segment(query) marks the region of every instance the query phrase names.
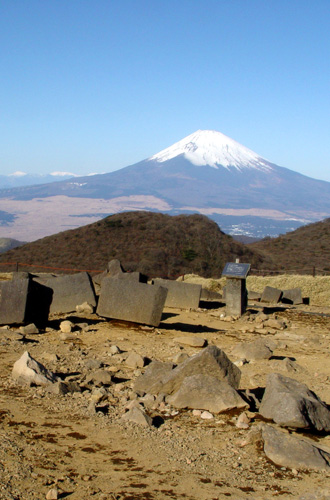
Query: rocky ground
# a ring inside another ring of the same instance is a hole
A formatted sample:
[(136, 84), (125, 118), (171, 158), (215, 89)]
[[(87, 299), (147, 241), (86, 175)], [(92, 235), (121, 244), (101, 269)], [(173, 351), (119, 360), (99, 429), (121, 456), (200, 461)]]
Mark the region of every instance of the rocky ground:
[[(268, 307), (264, 309), (261, 304), (249, 304), (248, 313), (239, 320), (228, 321), (224, 316), (224, 308), (204, 303), (205, 308), (189, 311), (166, 309), (159, 328), (149, 328), (116, 321), (106, 321), (92, 314), (74, 314), (67, 316), (53, 316), (45, 332), (23, 335), (13, 328), (0, 330), (0, 350), (1, 354), (0, 395), (1, 442), (0, 453), (0, 500), (22, 500), (62, 498), (73, 500), (153, 500), (170, 498), (207, 500), (231, 498), (248, 499), (297, 498), (301, 500), (330, 500), (330, 468), (319, 471), (276, 465), (266, 455), (261, 442), (254, 430), (264, 422), (256, 408), (245, 409), (246, 429), (236, 425), (242, 410), (210, 415), (191, 410), (178, 410), (161, 401), (139, 401), (153, 421), (153, 426), (135, 424), (122, 418), (136, 396), (132, 388), (136, 379), (146, 369), (133, 362), (127, 367), (129, 355), (134, 352), (151, 360), (172, 361), (179, 353), (196, 354), (203, 349), (185, 344), (181, 337), (188, 337), (188, 344), (197, 337), (221, 348), (242, 372), (240, 388), (256, 394), (265, 387), (267, 374), (276, 372), (303, 382), (325, 402), (330, 405), (330, 372), (329, 353), (330, 307), (312, 305)], [(19, 385), (11, 376), (13, 365), (27, 351), (64, 381), (83, 388), (82, 392), (57, 394), (44, 388)], [(242, 361), (237, 345), (257, 339), (271, 341), (273, 355), (268, 359)], [(330, 434), (308, 434), (317, 444), (330, 452)], [(104, 386), (91, 375), (101, 368), (111, 375), (111, 383)], [(60, 333), (60, 323), (67, 318), (75, 325), (71, 334)], [(264, 310), (268, 319), (279, 319), (268, 326), (255, 318)]]

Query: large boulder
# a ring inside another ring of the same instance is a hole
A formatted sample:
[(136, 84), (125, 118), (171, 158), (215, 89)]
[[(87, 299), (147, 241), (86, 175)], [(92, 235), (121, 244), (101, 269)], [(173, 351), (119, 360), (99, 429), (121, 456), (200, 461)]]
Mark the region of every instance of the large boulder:
[(325, 404), (304, 384), (293, 379), (279, 374), (273, 373), (268, 376), (265, 392), (260, 407), (259, 412), (264, 418), (271, 419), (278, 424), (282, 426), (305, 429), (315, 429), (318, 431), (330, 431), (330, 412)]
[(225, 381), (221, 381), (213, 376), (203, 375), (199, 374), (186, 377), (183, 381), (178, 391), (166, 399), (168, 403), (177, 408), (201, 409), (209, 411), (213, 413), (218, 413), (236, 408), (245, 408), (248, 406), (235, 389)]
[(25, 351), (19, 360), (15, 362), (13, 368), (12, 373), (12, 377), (17, 381), (22, 384), (30, 385), (44, 386), (55, 383), (57, 379), (55, 375), (40, 363), (31, 356), (28, 351)]
[(319, 448), (314, 441), (304, 438), (302, 439), (279, 430), (269, 425), (262, 425), (262, 438), (264, 442), (264, 451), (266, 455), (271, 461), (280, 466), (297, 469), (301, 469), (330, 470), (330, 454)]
[(211, 345), (201, 351), (197, 354), (189, 358), (172, 370), (161, 380), (157, 380), (150, 389), (150, 392), (154, 394), (164, 393), (169, 395), (175, 393), (181, 386), (185, 378), (194, 375), (206, 375), (214, 377), (219, 380), (224, 380), (230, 385), (236, 389), (239, 387), (241, 373), (238, 367), (231, 362), (224, 351), (213, 345)]

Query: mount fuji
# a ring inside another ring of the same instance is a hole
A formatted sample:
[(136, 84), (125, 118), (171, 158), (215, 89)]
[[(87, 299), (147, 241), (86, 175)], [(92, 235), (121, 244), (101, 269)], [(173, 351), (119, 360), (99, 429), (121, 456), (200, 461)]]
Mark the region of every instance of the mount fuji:
[[(7, 224), (6, 236), (19, 215), (19, 210), (9, 210), (15, 203), (33, 206), (41, 226), (48, 213), (48, 222), (44, 227), (42, 236), (89, 223), (112, 213), (129, 210), (152, 210), (175, 214), (182, 213), (202, 213), (217, 221), (225, 232), (255, 236), (275, 235), (330, 216), (330, 183), (311, 178), (272, 163), (239, 143), (219, 132), (211, 130), (199, 130), (147, 159), (110, 173), (81, 177), (45, 184), (0, 191), (0, 208), (17, 218)], [(29, 235), (16, 233), (14, 237), (27, 240)], [(52, 220), (53, 227), (48, 223), (52, 215), (51, 206), (55, 215)], [(34, 220), (34, 226), (39, 222)]]

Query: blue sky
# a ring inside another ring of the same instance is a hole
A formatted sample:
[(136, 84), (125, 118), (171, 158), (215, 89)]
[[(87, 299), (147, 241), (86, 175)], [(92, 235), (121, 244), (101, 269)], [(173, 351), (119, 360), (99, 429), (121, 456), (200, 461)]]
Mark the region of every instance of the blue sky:
[(47, 173), (60, 170), (80, 174), (109, 172), (147, 158), (198, 129), (215, 129), (229, 136), (273, 162), (309, 176), (330, 181), (330, 0), (322, 0), (93, 0), (2, 0), (0, 4), (0, 174), (7, 174), (20, 170), (30, 173)]

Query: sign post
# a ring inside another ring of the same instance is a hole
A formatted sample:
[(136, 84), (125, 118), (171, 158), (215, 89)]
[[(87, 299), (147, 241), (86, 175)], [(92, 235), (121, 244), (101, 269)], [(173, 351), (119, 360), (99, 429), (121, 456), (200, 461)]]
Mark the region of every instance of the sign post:
[(223, 271), (222, 276), (226, 277), (226, 288), (225, 292), (226, 302), (226, 316), (241, 316), (245, 313), (247, 305), (247, 301), (246, 278), (250, 269), (250, 264), (240, 263), (226, 263)]

